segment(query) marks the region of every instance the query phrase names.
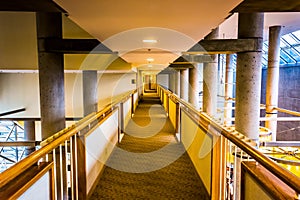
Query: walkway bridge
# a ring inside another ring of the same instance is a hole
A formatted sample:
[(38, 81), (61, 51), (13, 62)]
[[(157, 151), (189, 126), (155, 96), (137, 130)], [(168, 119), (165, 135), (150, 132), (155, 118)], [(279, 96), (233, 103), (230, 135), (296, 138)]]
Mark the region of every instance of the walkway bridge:
[(139, 199), (256, 199), (299, 199), (300, 189), (300, 178), (276, 163), (257, 149), (251, 140), (229, 127), (223, 126), (205, 113), (199, 111), (166, 89), (158, 87), (155, 93), (149, 92), (139, 97), (137, 91), (133, 91), (115, 100), (108, 106), (100, 112), (91, 114), (70, 127), (59, 132), (41, 143), (41, 147), (24, 159), (0, 174), (0, 199)]

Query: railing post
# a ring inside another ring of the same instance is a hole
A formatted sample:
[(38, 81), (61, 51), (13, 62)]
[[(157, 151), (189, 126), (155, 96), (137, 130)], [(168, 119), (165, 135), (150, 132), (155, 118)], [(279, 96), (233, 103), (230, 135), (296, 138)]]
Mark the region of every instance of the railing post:
[(120, 109), (119, 111), (120, 119), (120, 124), (121, 132), (122, 134), (125, 130), (125, 126), (124, 113), (124, 109), (123, 102), (120, 102), (120, 107), (119, 105)]
[(77, 200), (78, 198), (78, 162), (77, 145), (77, 135), (75, 135), (71, 137), (70, 142), (70, 148), (71, 158), (70, 162), (71, 166), (71, 186), (71, 199), (73, 199)]
[(212, 187), (211, 198), (212, 200), (216, 200), (219, 199), (221, 194), (220, 189), (222, 181), (221, 180), (222, 177), (220, 176), (222, 175), (221, 170), (222, 165), (221, 160), (222, 159), (221, 152), (221, 137), (216, 135), (213, 135), (213, 143), (214, 145), (212, 151), (213, 156), (212, 163), (212, 183), (211, 181)]
[(133, 116), (134, 112), (134, 93), (130, 95), (131, 97), (131, 118)]
[(85, 200), (87, 197), (87, 188), (86, 169), (86, 157), (85, 140), (85, 136), (78, 136), (76, 137), (77, 143), (77, 162), (78, 180), (78, 199), (83, 200)]
[(181, 143), (182, 140), (181, 139), (180, 122), (180, 103), (178, 102), (176, 102), (176, 117), (175, 128), (175, 132), (178, 136), (177, 137)]

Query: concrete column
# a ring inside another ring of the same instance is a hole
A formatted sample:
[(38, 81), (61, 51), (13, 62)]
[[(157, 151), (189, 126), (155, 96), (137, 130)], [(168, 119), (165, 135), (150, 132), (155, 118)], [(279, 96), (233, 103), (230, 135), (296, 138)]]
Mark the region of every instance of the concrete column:
[[(281, 30), (281, 26), (273, 26), (269, 28), (269, 38), (268, 61), (267, 78), (266, 89), (266, 117), (273, 118), (277, 118), (277, 111), (272, 109), (278, 106), (278, 96), (279, 78), (279, 74), (280, 52), (280, 44)], [(276, 141), (277, 123), (277, 121), (266, 121), (265, 126), (271, 130), (272, 132), (272, 141)]]
[[(65, 128), (65, 104), (64, 81), (64, 59), (63, 54), (59, 53), (54, 53), (46, 52), (41, 48), (39, 48), (38, 56), (39, 70), (40, 103), (41, 117), (42, 139), (45, 139), (57, 132)], [(48, 38), (62, 38), (62, 18), (61, 13), (36, 13), (37, 27), (37, 32), (38, 42), (43, 45), (43, 39)]]
[(175, 72), (171, 72), (170, 74), (169, 72), (169, 91), (170, 89), (173, 93), (175, 90)]
[(180, 95), (180, 71), (179, 70), (175, 70), (175, 95), (176, 93), (179, 97)]
[[(42, 139), (45, 139), (57, 132), (65, 128), (65, 104), (64, 81), (64, 55), (60, 53), (45, 52), (43, 46), (43, 40), (46, 38), (51, 38), (62, 39), (62, 13), (55, 13), (37, 12), (36, 15), (38, 44), (39, 81), (40, 93), (40, 102), (42, 134)], [(57, 199), (67, 199), (67, 171), (60, 171), (61, 168), (66, 170), (67, 164), (66, 157), (57, 150), (56, 153), (56, 181)], [(63, 147), (63, 152), (65, 147)]]
[[(258, 142), (259, 136), (259, 128), (260, 106), (261, 77), (262, 53), (259, 49), (255, 52), (242, 52), (237, 54), (236, 86), (236, 101), (235, 122), (235, 126), (236, 130), (242, 133), (251, 139)], [(263, 38), (264, 19), (264, 13), (239, 13), (238, 30), (238, 39), (254, 38), (261, 39)]]
[[(212, 116), (216, 115), (217, 111), (217, 101), (218, 81), (218, 62), (217, 55), (211, 55), (211, 62), (205, 63), (204, 62), (203, 69), (203, 111), (207, 113)], [(210, 39), (217, 39), (219, 34), (219, 32), (218, 28), (215, 28), (209, 35), (204, 38), (205, 39), (209, 40)]]
[[(233, 54), (227, 54), (226, 57), (226, 64), (225, 83), (225, 100), (224, 109), (225, 107), (224, 114), (224, 118), (232, 118), (232, 101), (231, 103), (228, 99), (233, 97), (233, 72), (234, 68), (233, 63)], [(225, 120), (224, 123), (226, 125), (231, 125), (233, 121), (229, 120)]]
[[(33, 141), (37, 140), (35, 138), (35, 121), (31, 120), (26, 120), (28, 121), (24, 121), (24, 140), (27, 141)], [(28, 155), (34, 152), (35, 151), (35, 147), (27, 147), (25, 153), (27, 155)]]
[(183, 100), (188, 101), (188, 92), (189, 86), (188, 79), (189, 81), (188, 74), (189, 76), (188, 69), (183, 69), (181, 70), (180, 71), (180, 98), (185, 99)]
[(97, 91), (97, 71), (95, 70), (86, 70), (88, 71), (83, 71), (83, 102), (84, 112), (84, 116), (86, 116), (93, 112), (97, 112), (98, 108)]
[(189, 101), (194, 107), (198, 109), (199, 107), (199, 91), (200, 93), (199, 84), (200, 75), (199, 71), (197, 63), (196, 65), (195, 63), (194, 67), (189, 69), (189, 86), (190, 84), (189, 91), (189, 96), (188, 94)]

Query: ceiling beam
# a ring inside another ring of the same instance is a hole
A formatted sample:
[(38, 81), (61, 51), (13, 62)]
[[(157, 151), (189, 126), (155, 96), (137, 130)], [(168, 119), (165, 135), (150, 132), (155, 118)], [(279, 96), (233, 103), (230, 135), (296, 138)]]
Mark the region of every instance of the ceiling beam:
[(187, 58), (185, 59), (192, 63), (209, 63), (214, 62), (211, 56), (212, 55), (200, 55), (186, 54), (188, 55), (183, 55), (184, 58)]
[(230, 12), (233, 13), (237, 12), (244, 13), (263, 12), (300, 12), (300, 1), (298, 0), (258, 0), (260, 1), (254, 0), (245, 0), (241, 3)]
[(96, 39), (63, 39), (47, 38), (45, 39), (39, 39), (39, 48), (41, 51), (48, 52), (60, 53), (69, 54), (111, 54), (116, 52), (113, 52), (108, 48)]
[(191, 63), (182, 64), (180, 63), (170, 63), (169, 67), (176, 70), (188, 69), (189, 68), (194, 68), (194, 65)]
[(0, 3), (0, 11), (7, 11), (34, 12), (58, 12), (67, 13), (67, 12), (51, 0), (1, 0)]
[(252, 52), (261, 51), (262, 49), (262, 39), (215, 39), (213, 40), (202, 40), (195, 45), (189, 50), (187, 52), (183, 52), (183, 54), (230, 54), (240, 52), (249, 52), (254, 51)]

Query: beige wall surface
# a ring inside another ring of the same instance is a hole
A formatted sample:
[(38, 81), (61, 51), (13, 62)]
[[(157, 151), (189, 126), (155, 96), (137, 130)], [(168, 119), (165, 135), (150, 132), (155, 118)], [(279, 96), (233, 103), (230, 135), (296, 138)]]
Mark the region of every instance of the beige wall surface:
[[(38, 73), (0, 73), (0, 113), (26, 107), (26, 111), (18, 114), (10, 115), (7, 117), (23, 117), (40, 118), (39, 86), (39, 82)], [(136, 84), (130, 82), (137, 77), (134, 73), (128, 74), (98, 74), (98, 86), (97, 90), (99, 103), (99, 110), (112, 101), (113, 97), (120, 95), (128, 91), (136, 89)], [(65, 73), (65, 101), (66, 117), (82, 117), (83, 115), (82, 77), (82, 73)]]
[(0, 113), (22, 108), (26, 108), (26, 112), (17, 113), (19, 114), (10, 115), (7, 117), (40, 117), (40, 112), (39, 89), (39, 82), (37, 73), (0, 73)]
[(181, 119), (181, 135), (182, 141), (197, 171), (207, 190), (210, 195), (211, 188), (211, 179), (212, 167), (211, 163), (212, 145), (212, 139), (196, 124), (190, 119), (188, 115), (182, 112)]
[(37, 53), (37, 44), (36, 25), (35, 14), (30, 12), (20, 12), (16, 13), (10, 12), (0, 12), (0, 53), (0, 69), (37, 69), (38, 64)]

